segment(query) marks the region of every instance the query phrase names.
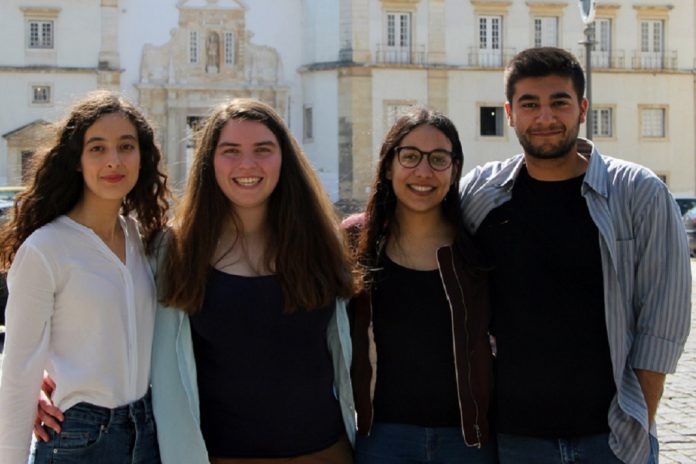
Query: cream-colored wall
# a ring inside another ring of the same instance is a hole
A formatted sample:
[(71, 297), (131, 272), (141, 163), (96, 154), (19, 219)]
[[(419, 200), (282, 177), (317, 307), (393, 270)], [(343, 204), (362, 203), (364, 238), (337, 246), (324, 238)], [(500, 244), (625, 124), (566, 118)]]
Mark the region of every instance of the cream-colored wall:
[(339, 198), (339, 172), (337, 139), (332, 135), (338, 134), (338, 84), (335, 70), (328, 70), (302, 76), (303, 96), (304, 106), (311, 106), (313, 114), (313, 137), (310, 141), (301, 136), (298, 138), (332, 200), (336, 202)]

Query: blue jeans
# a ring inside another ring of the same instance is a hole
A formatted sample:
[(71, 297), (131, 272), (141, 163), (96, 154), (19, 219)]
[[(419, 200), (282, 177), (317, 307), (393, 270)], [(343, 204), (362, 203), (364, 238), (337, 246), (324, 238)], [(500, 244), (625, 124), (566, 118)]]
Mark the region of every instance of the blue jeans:
[(111, 464), (160, 464), (155, 422), (152, 412), (150, 393), (130, 404), (113, 409), (106, 408), (86, 403), (79, 403), (65, 411), (60, 434), (48, 429), (50, 438), (49, 442), (38, 442), (32, 456), (34, 464), (67, 464), (88, 463)]
[(356, 439), (355, 464), (418, 464), (422, 463), (443, 464), (494, 464), (498, 463), (495, 443), (489, 443), (481, 449), (466, 446), (460, 428), (451, 427), (437, 428), (429, 428), (403, 424), (374, 423), (369, 437), (357, 435)]
[[(572, 439), (548, 439), (505, 434), (498, 434), (498, 451), (501, 464), (619, 464), (623, 463), (614, 455), (609, 446), (609, 434), (603, 434), (580, 437)], [(651, 434), (650, 438), (651, 446), (651, 455), (647, 464), (657, 464), (659, 456), (659, 447), (657, 439)]]

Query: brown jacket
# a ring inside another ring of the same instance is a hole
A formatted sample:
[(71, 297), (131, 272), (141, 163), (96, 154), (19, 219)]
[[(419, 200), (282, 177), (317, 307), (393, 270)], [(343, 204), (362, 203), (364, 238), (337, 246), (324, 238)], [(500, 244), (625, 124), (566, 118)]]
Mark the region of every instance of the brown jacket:
[[(487, 443), (489, 436), (489, 404), (492, 387), (492, 355), (488, 332), (490, 313), (487, 277), (483, 275), (476, 276), (467, 271), (460, 254), (451, 245), (437, 249), (437, 259), (443, 286), (450, 304), (454, 346), (454, 353), (461, 426), (465, 442), (469, 446), (480, 447)], [(373, 418), (373, 402), (378, 361), (372, 323), (372, 306), (370, 292), (363, 291), (352, 299), (349, 308), (353, 349), (351, 373), (357, 417), (358, 433), (365, 436), (370, 434)]]

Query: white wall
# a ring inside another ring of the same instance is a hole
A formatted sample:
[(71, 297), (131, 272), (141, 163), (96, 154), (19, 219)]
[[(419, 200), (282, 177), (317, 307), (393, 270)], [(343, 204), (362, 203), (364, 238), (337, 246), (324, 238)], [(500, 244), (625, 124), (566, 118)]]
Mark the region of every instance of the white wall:
[(304, 105), (311, 106), (313, 113), (313, 130), (314, 136), (312, 140), (303, 140), (301, 133), (298, 138), (324, 185), (332, 200), (338, 200), (339, 186), (338, 143), (338, 83), (335, 69), (303, 75), (302, 80), (304, 100)]

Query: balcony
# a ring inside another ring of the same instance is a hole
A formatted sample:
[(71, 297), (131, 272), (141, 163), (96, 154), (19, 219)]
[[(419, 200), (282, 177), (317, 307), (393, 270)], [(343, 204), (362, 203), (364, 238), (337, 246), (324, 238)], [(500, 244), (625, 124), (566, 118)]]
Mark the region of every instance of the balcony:
[(650, 70), (676, 70), (678, 62), (677, 59), (677, 50), (667, 50), (660, 52), (643, 52), (638, 50), (634, 50), (633, 53), (631, 65), (633, 69)]
[[(593, 69), (626, 69), (626, 59), (624, 50), (613, 50), (609, 51), (593, 50), (591, 53), (591, 65)], [(576, 55), (581, 63), (585, 66), (585, 47), (578, 49)]]
[(377, 48), (375, 59), (376, 64), (388, 64), (411, 65), (424, 65), (426, 62), (426, 54), (424, 45), (418, 45), (410, 48), (402, 47), (385, 46), (380, 44)]
[(468, 63), (471, 67), (494, 68), (501, 68), (507, 65), (509, 61), (516, 53), (516, 48), (506, 48), (495, 50), (480, 49), (477, 47), (470, 47), (468, 54)]

